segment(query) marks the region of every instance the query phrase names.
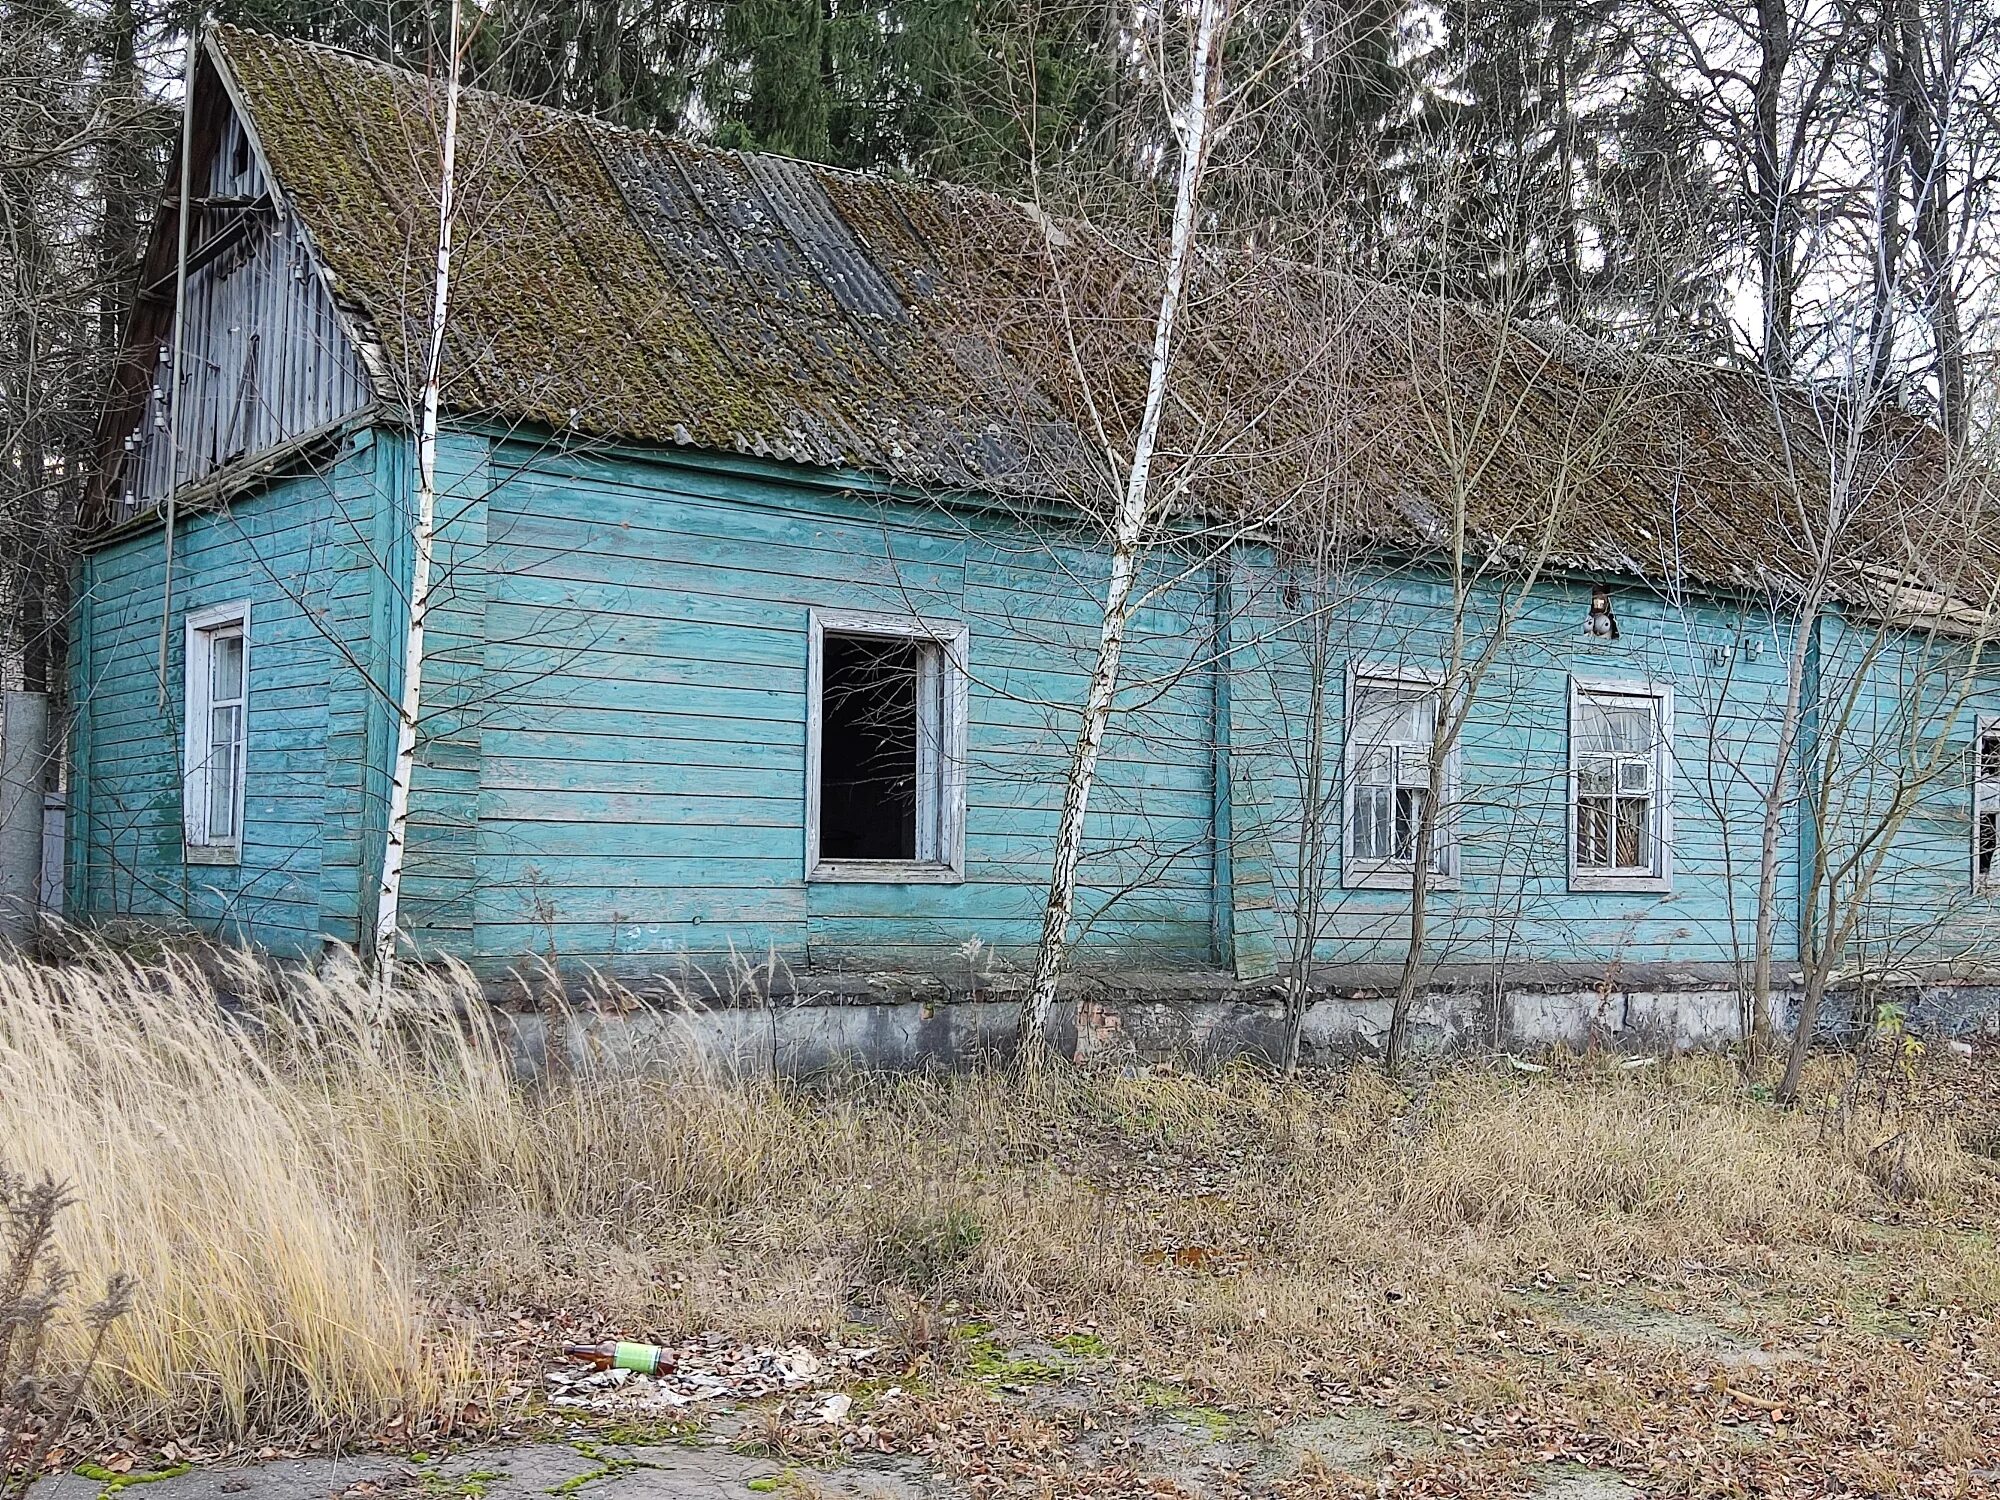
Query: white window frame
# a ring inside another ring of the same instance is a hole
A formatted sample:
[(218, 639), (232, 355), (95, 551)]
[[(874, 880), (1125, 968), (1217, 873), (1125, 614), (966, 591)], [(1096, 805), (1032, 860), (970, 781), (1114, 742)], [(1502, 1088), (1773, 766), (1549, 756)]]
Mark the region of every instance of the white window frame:
[[(1630, 892), (1670, 892), (1673, 884), (1673, 696), (1671, 687), (1643, 680), (1590, 678), (1572, 675), (1569, 680), (1566, 848), (1571, 891)], [(1656, 730), (1653, 760), (1653, 807), (1649, 840), (1654, 856), (1647, 868), (1586, 868), (1579, 866), (1577, 846), (1580, 781), (1580, 761), (1577, 743), (1580, 705), (1585, 698), (1648, 700), (1653, 704)]]
[[(251, 664), (251, 606), (246, 600), (189, 612), (184, 625), (183, 688), (183, 798), (185, 863), (232, 865), (240, 861), (243, 842), (248, 733), (248, 708)], [(233, 798), (232, 836), (222, 840), (209, 834), (209, 779), (203, 772), (211, 750), (211, 660), (215, 640), (232, 633), (241, 640), (243, 689), (239, 717), (239, 747), (230, 794)]]
[[(817, 883), (952, 884), (963, 882), (966, 787), (966, 733), (969, 701), (968, 630), (962, 623), (895, 614), (816, 609), (809, 611), (806, 746), (805, 880)], [(927, 828), (935, 828), (935, 853), (915, 860), (824, 860), (820, 857), (824, 658), (827, 634), (928, 642), (940, 648), (937, 660), (944, 677), (935, 694), (940, 720), (931, 736), (919, 732), (918, 819), (920, 857)]]
[[(1342, 764), (1342, 885), (1354, 889), (1411, 889), (1414, 884), (1414, 859), (1380, 859), (1358, 855), (1355, 845), (1359, 823), (1355, 802), (1358, 785), (1355, 722), (1359, 687), (1372, 685), (1428, 689), (1437, 700), (1436, 713), (1441, 717), (1447, 712), (1439, 675), (1407, 666), (1350, 661), (1346, 674)], [(1426, 890), (1458, 890), (1460, 869), (1458, 829), (1459, 749), (1456, 739), (1447, 750), (1440, 785), (1440, 807), (1434, 812), (1432, 834), (1432, 868), (1426, 880)]]
[(1984, 774), (1983, 749), (1989, 738), (2000, 738), (2000, 715), (1980, 714), (1975, 719), (1970, 772), (1971, 798), (1970, 846), (1968, 852), (1971, 889), (1977, 895), (2000, 895), (2000, 856), (1996, 856), (1992, 869), (1983, 877), (1979, 870), (1980, 829), (1982, 817), (1991, 815), (2000, 820), (2000, 774)]

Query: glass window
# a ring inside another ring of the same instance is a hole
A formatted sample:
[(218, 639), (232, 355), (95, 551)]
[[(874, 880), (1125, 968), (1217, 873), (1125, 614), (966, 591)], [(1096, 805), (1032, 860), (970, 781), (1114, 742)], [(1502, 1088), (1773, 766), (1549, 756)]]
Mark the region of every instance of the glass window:
[[(1347, 827), (1350, 873), (1363, 877), (1400, 873), (1405, 881), (1414, 865), (1430, 792), (1430, 759), (1437, 727), (1438, 692), (1428, 684), (1396, 678), (1358, 675), (1354, 678), (1348, 725)], [(1436, 817), (1430, 832), (1430, 869), (1448, 874), (1454, 866), (1449, 828)]]
[(1578, 685), (1575, 694), (1571, 742), (1573, 786), (1573, 868), (1579, 877), (1634, 877), (1651, 880), (1665, 875), (1663, 778), (1666, 764), (1664, 697), (1599, 690)]
[(240, 846), (245, 763), (245, 717), (247, 702), (247, 610), (239, 608), (205, 612), (190, 619), (187, 636), (184, 818), (186, 842), (192, 849), (225, 850)]

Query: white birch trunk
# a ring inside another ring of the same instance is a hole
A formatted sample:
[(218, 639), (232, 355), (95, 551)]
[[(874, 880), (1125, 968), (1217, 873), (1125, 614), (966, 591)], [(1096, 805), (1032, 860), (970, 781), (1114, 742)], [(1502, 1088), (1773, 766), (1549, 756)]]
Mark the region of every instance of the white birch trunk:
[(1188, 272), (1219, 68), (1219, 48), (1230, 0), (1200, 0), (1186, 115), (1176, 130), (1180, 146), (1177, 185), (1165, 277), (1150, 358), (1147, 392), (1113, 529), (1110, 576), (1104, 598), (1099, 647), (1066, 784), (1032, 986), (1018, 1017), (1017, 1034), (1023, 1057), (1034, 1066), (1047, 1048), (1048, 1020), (1065, 960), (1090, 793), (1114, 701), (1140, 554), (1152, 510), (1151, 469), (1163, 415), (1178, 320)]
[(441, 366), (449, 301), (455, 210), (455, 171), (461, 68), (461, 20), (458, 0), (453, 0), (448, 46), (445, 113), (440, 149), (439, 209), (432, 305), (426, 352), (425, 378), (419, 405), (415, 513), (412, 530), (413, 560), (401, 690), (397, 707), (396, 734), (373, 943), (374, 989), (384, 995), (393, 986), (399, 925), (399, 909), (424, 661), (425, 625), (430, 591), (436, 507), (436, 479)]

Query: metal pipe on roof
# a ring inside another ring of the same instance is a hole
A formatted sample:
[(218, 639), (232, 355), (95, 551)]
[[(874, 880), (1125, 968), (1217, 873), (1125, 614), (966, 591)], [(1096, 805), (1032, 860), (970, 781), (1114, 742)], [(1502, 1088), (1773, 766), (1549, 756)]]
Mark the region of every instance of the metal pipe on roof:
[(181, 397), (184, 387), (183, 356), (189, 241), (190, 187), (194, 89), (200, 36), (190, 32), (185, 69), (180, 156), (180, 182), (177, 221), (177, 260), (171, 361), (168, 374), (167, 447), (167, 489), (165, 501), (162, 612), (158, 650), (157, 706), (164, 708), (167, 696), (178, 473)]

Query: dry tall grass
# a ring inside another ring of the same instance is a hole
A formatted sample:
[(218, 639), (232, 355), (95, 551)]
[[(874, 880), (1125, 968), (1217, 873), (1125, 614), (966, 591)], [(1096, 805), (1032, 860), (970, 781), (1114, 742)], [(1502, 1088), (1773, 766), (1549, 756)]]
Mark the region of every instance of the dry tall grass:
[[(13, 1167), (67, 1178), (83, 1201), (64, 1226), (66, 1252), (87, 1284), (124, 1267), (141, 1283), (136, 1311), (118, 1326), (94, 1398), (105, 1421), (213, 1433), (370, 1431), (398, 1412), (414, 1427), (458, 1407), (477, 1388), (474, 1333), (526, 1303), (577, 1308), (624, 1327), (794, 1334), (838, 1327), (860, 1306), (919, 1342), (944, 1299), (1041, 1321), (1090, 1320), (1108, 1337), (1196, 1358), (1225, 1347), (1252, 1364), (1329, 1346), (1382, 1314), (1384, 1287), (1428, 1318), (1482, 1316), (1525, 1271), (1598, 1272), (1684, 1256), (1726, 1261), (1842, 1247), (1884, 1192), (1872, 1138), (1829, 1137), (1822, 1118), (1752, 1102), (1720, 1060), (1628, 1071), (1585, 1063), (1534, 1078), (1463, 1064), (1406, 1097), (1367, 1068), (1290, 1084), (1243, 1068), (1216, 1078), (1052, 1076), (1028, 1094), (1005, 1076), (857, 1080), (821, 1087), (578, 1071), (536, 1087), (514, 1078), (493, 1019), (463, 976), (431, 977), (380, 1014), (354, 978), (272, 977), (243, 962), (218, 991), (190, 962), (135, 963), (99, 953), (72, 967), (0, 966), (0, 1141)], [(1899, 1190), (1951, 1194), (1971, 1167), (1943, 1128), (1912, 1124), (1898, 1153)], [(1989, 1279), (1957, 1294), (1995, 1296)]]

